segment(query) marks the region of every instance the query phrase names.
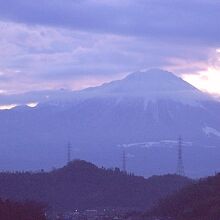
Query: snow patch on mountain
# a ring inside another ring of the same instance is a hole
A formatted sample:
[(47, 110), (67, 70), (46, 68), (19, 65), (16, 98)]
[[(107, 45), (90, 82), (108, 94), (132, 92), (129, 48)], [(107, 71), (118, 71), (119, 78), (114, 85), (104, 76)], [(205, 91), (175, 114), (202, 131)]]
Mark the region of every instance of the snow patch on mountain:
[(33, 102), (26, 104), (27, 106), (32, 108), (37, 107), (37, 105), (40, 103), (36, 102)]
[(214, 128), (206, 126), (206, 127), (203, 128), (203, 132), (208, 136), (214, 135), (218, 137), (220, 137), (220, 131), (219, 131)]
[(16, 107), (18, 105), (16, 104), (9, 104), (7, 105), (0, 105), (0, 110), (9, 110)]
[[(162, 140), (158, 141), (154, 141), (142, 142), (136, 143), (122, 144), (118, 145), (118, 147), (127, 148), (138, 147), (145, 148), (149, 148), (157, 146), (164, 147), (168, 147), (172, 148), (177, 146), (178, 144), (178, 140)], [(194, 144), (190, 141), (183, 141), (182, 144), (184, 146), (191, 146)]]

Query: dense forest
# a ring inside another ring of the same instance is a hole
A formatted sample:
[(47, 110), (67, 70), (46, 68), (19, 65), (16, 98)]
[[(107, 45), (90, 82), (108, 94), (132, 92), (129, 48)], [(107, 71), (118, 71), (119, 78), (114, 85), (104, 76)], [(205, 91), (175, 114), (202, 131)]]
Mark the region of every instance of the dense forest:
[(3, 220), (46, 220), (46, 218), (45, 214), (44, 207), (39, 204), (32, 202), (24, 202), (20, 203), (18, 202), (14, 202), (7, 200), (4, 201), (0, 199), (0, 219)]
[(68, 211), (77, 209), (100, 208), (116, 208), (114, 207), (123, 208), (144, 209), (148, 208), (155, 203), (155, 201), (168, 195), (192, 182), (187, 178), (175, 175), (155, 176), (147, 179), (122, 172), (118, 168), (112, 169), (99, 168), (91, 163), (79, 160), (75, 160), (62, 168), (49, 172), (45, 172), (33, 173), (29, 172), (19, 173), (0, 173), (0, 196), (4, 199), (12, 199), (16, 201), (23, 201), (27, 199), (39, 202), (49, 206), (51, 210), (62, 211)]
[(152, 211), (147, 213), (145, 217), (148, 219), (148, 216), (167, 217), (177, 220), (220, 220), (220, 173), (215, 176), (206, 178), (192, 184), (184, 188), (177, 193), (164, 199), (160, 201), (158, 206), (155, 207)]

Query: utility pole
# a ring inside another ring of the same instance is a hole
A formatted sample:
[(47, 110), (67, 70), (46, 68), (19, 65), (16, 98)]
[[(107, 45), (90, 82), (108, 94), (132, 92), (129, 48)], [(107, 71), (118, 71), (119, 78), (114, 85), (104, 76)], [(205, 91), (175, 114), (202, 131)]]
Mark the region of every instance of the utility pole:
[(177, 168), (177, 175), (184, 176), (185, 176), (185, 174), (183, 162), (182, 147), (182, 140), (181, 135), (178, 140), (178, 153)]

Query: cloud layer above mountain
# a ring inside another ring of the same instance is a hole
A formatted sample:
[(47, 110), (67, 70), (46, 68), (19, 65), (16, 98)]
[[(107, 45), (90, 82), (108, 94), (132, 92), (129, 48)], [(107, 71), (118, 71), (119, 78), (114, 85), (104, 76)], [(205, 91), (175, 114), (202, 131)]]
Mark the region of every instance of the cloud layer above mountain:
[(119, 1), (113, 0), (52, 0), (16, 0), (0, 0), (0, 58), (0, 87), (1, 91), (17, 92), (42, 89), (60, 88), (61, 87), (75, 89), (97, 84), (124, 76), (129, 72), (154, 67), (164, 68), (180, 74), (195, 74), (196, 78), (193, 82), (212, 79), (208, 74), (215, 74), (214, 80), (219, 80), (218, 71), (211, 72), (219, 68), (220, 31), (219, 27), (220, 15), (220, 2), (216, 0), (190, 0), (186, 1), (170, 0), (123, 0)]

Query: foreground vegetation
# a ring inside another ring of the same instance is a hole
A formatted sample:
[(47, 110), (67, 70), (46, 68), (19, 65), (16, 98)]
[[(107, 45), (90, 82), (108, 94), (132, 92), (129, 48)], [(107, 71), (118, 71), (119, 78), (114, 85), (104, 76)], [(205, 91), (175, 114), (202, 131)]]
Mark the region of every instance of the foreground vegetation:
[(46, 220), (44, 208), (40, 205), (36, 203), (32, 202), (25, 202), (21, 203), (17, 202), (14, 202), (7, 200), (4, 201), (0, 199), (0, 219), (3, 220)]
[(206, 178), (184, 188), (177, 193), (160, 201), (158, 205), (150, 212), (145, 215), (145, 219), (147, 219), (151, 216), (166, 218), (170, 217), (169, 218), (177, 220), (220, 220), (220, 174), (217, 175), (212, 177)]
[(77, 209), (83, 210), (87, 209), (108, 208), (122, 208), (143, 210), (152, 206), (157, 200), (166, 196), (192, 182), (189, 179), (175, 175), (155, 176), (147, 179), (122, 172), (117, 168), (115, 169), (109, 169), (99, 168), (92, 164), (84, 161), (77, 160), (70, 163), (66, 167), (49, 172), (32, 173), (28, 172), (22, 173), (0, 173), (0, 197), (7, 199), (17, 200), (23, 201), (27, 199), (43, 203), (48, 205), (53, 210), (61, 212), (70, 211)]

